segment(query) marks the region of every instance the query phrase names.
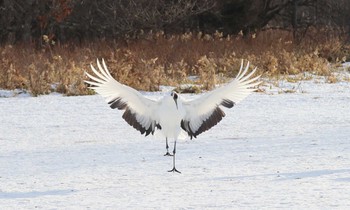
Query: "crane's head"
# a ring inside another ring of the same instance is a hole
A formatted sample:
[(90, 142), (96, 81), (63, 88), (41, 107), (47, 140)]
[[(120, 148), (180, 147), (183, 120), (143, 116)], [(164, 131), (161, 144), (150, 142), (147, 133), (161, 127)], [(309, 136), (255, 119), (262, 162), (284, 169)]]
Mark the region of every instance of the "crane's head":
[(171, 95), (175, 102), (177, 108), (178, 110), (178, 103), (177, 102), (178, 98), (178, 94), (174, 91), (173, 92), (172, 90)]

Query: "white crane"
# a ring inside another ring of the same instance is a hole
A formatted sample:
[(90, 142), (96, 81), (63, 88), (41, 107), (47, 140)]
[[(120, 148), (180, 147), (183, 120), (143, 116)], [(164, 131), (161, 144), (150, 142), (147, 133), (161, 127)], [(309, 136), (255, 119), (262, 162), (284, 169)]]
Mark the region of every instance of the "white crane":
[(193, 100), (187, 101), (174, 91), (166, 95), (158, 101), (146, 98), (138, 91), (128, 86), (121, 84), (112, 77), (103, 59), (102, 64), (97, 60), (98, 71), (91, 65), (92, 70), (96, 76), (90, 74), (85, 72), (92, 81), (84, 81), (92, 86), (88, 88), (91, 88), (104, 97), (112, 109), (125, 110), (122, 116), (125, 121), (146, 136), (154, 133), (156, 129), (163, 133), (166, 138), (166, 145), (167, 155), (171, 156), (168, 150), (168, 138), (174, 138), (173, 159), (173, 169), (168, 171), (182, 173), (176, 169), (175, 165), (176, 143), (182, 129), (189, 135), (191, 139), (196, 136), (216, 125), (225, 115), (221, 107), (231, 108), (250, 94), (260, 82), (256, 80), (261, 76), (251, 78), (255, 72), (256, 68), (248, 74), (249, 65), (249, 61), (243, 71), (243, 60), (237, 77), (227, 84), (204, 94)]

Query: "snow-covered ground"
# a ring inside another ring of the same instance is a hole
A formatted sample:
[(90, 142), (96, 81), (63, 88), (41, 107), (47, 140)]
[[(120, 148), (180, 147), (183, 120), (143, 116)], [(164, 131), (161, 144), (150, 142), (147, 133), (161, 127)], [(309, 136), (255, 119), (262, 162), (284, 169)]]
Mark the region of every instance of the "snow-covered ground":
[[(177, 167), (183, 174), (166, 172), (172, 167), (172, 157), (164, 157), (165, 149), (165, 140), (159, 136), (144, 137), (122, 120), (120, 112), (109, 108), (100, 96), (63, 97), (57, 94), (37, 97), (14, 97), (8, 92), (2, 92), (4, 97), (0, 99), (0, 209), (274, 209), (278, 208), (293, 209), (350, 209), (350, 82), (342, 82), (332, 84), (305, 81), (294, 85), (301, 90), (291, 94), (278, 94), (276, 90), (269, 93), (254, 93), (231, 110), (226, 110), (227, 116), (215, 127), (193, 140), (186, 139), (178, 143)], [(159, 97), (159, 93), (144, 93), (151, 97)]]

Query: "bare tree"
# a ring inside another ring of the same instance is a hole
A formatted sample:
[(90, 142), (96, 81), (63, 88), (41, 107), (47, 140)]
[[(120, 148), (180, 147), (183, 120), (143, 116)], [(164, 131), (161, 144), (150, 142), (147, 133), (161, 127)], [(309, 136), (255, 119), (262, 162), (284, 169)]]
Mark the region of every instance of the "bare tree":
[(169, 25), (178, 24), (196, 15), (209, 10), (214, 6), (215, 1), (211, 0), (155, 0), (151, 1), (147, 0), (101, 0), (99, 1), (93, 1), (92, 5), (87, 7), (90, 9), (82, 8), (89, 14), (81, 15), (72, 19), (73, 22), (85, 18), (84, 23), (88, 18), (89, 25), (94, 28), (97, 27), (108, 32), (112, 36), (116, 36), (120, 34), (133, 32), (141, 29), (145, 30), (149, 30), (153, 29), (158, 30), (166, 28)]
[(17, 41), (32, 42), (40, 42), (44, 34), (50, 38), (63, 41), (73, 39), (116, 38), (125, 34), (134, 34), (141, 30), (162, 30), (168, 33), (176, 33), (191, 30), (198, 30), (211, 33), (217, 30), (230, 34), (242, 31), (246, 34), (268, 27), (277, 27), (293, 31), (295, 37), (302, 37), (310, 26), (323, 27), (350, 27), (350, 0), (344, 0), (225, 0), (123, 0), (54, 0), (50, 1), (30, 0), (0, 0), (0, 43), (8, 42), (13, 43)]
[(324, 0), (288, 0), (286, 3), (284, 8), (277, 14), (275, 18), (271, 21), (273, 26), (277, 26), (285, 29), (289, 29), (293, 31), (293, 35), (296, 41), (299, 42), (301, 41), (311, 26), (315, 28), (327, 28), (338, 29), (346, 27), (349, 27), (350, 15), (349, 16), (350, 8), (350, 1), (342, 0), (336, 0), (332, 1)]

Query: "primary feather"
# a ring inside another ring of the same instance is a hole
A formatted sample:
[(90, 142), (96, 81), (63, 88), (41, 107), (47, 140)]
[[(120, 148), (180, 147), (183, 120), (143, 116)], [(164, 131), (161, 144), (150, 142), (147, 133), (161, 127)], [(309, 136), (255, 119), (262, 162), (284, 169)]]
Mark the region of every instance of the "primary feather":
[(92, 85), (91, 89), (95, 90), (96, 92), (104, 97), (112, 109), (118, 108), (120, 110), (125, 110), (123, 115), (123, 119), (136, 129), (140, 131), (142, 135), (143, 134), (149, 135), (151, 133), (153, 134), (157, 125), (157, 118), (154, 114), (157, 103), (156, 101), (146, 98), (134, 89), (128, 86), (122, 84), (115, 80), (111, 75), (108, 70), (104, 60), (102, 60), (102, 67), (98, 59), (97, 64), (99, 70), (96, 70), (91, 64), (91, 69), (97, 77), (91, 75), (85, 72), (86, 74), (92, 81), (84, 81), (89, 84)]
[(243, 61), (242, 61), (240, 70), (236, 78), (227, 84), (203, 95), (195, 100), (188, 101), (183, 103), (186, 111), (186, 114), (181, 124), (182, 128), (186, 131), (191, 138), (196, 136), (205, 131), (209, 129), (221, 121), (225, 114), (222, 110), (221, 107), (231, 108), (242, 100), (255, 90), (254, 87), (261, 83), (257, 81), (260, 76), (252, 78), (250, 77), (256, 72), (256, 68), (248, 74), (247, 73), (249, 66), (249, 61), (242, 72), (243, 66)]

